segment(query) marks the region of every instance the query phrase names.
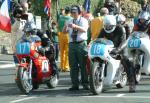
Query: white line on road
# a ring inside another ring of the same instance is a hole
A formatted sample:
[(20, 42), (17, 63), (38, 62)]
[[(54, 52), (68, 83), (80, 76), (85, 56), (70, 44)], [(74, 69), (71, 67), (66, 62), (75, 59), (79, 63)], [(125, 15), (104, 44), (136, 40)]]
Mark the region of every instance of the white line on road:
[(9, 61), (0, 61), (0, 63), (13, 63), (15, 62)]
[(126, 94), (117, 94), (116, 97), (121, 97), (125, 95)]
[(11, 103), (16, 103), (20, 102), (31, 99), (38, 98), (36, 97), (29, 97), (25, 98), (12, 101), (9, 102)]
[[(15, 63), (10, 61), (0, 61), (1, 65), (0, 63), (0, 69), (6, 68), (15, 67)], [(1, 64), (4, 63), (6, 64)]]
[(150, 96), (123, 96), (119, 97), (115, 96), (101, 96), (97, 95), (99, 96), (82, 96), (85, 97), (90, 97), (95, 98), (93, 97), (100, 98), (132, 98), (135, 99), (133, 98), (140, 99), (150, 99)]
[(19, 95), (22, 97), (27, 97), (29, 95)]
[(3, 65), (0, 65), (0, 69), (6, 68), (15, 67), (15, 64), (7, 64)]

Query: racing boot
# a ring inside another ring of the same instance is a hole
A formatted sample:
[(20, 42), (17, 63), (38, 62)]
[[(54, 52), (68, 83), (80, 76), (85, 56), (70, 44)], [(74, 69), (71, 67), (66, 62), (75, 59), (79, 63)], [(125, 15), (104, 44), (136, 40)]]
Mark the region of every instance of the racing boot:
[(135, 77), (133, 75), (130, 79), (129, 77), (129, 93), (134, 93), (136, 88), (135, 79)]

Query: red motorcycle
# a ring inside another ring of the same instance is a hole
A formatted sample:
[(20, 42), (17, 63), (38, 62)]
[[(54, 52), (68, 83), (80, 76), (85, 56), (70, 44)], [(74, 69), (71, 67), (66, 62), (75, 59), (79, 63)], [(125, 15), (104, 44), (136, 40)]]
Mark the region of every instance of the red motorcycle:
[(53, 88), (57, 86), (58, 82), (58, 75), (53, 73), (54, 67), (49, 61), (47, 57), (40, 54), (37, 50), (38, 47), (41, 46), (41, 41), (31, 42), (23, 41), (19, 41), (16, 46), (16, 55), (19, 61), (19, 65), (17, 69), (16, 75), (16, 79), (15, 80), (18, 87), (23, 93), (28, 94), (31, 90), (36, 89), (38, 89), (40, 84), (41, 84), (45, 83), (49, 88)]

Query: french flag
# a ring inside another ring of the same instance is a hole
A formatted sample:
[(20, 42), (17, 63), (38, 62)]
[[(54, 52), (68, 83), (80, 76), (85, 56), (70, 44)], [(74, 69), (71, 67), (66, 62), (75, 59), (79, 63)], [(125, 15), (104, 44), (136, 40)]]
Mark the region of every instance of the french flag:
[(11, 21), (9, 15), (9, 14), (10, 0), (3, 0), (2, 3), (0, 10), (0, 29), (7, 32), (11, 32)]
[(45, 0), (44, 5), (44, 11), (48, 16), (49, 18), (50, 16), (50, 12), (51, 4), (51, 0)]

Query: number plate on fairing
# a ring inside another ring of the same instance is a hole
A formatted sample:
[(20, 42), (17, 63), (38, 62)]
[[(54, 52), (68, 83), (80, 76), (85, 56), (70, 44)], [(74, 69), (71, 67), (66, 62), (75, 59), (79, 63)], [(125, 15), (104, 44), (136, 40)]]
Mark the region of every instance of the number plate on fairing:
[(93, 43), (90, 50), (90, 54), (93, 56), (103, 56), (105, 52), (105, 49), (106, 45), (98, 43)]
[(45, 73), (49, 72), (49, 64), (47, 60), (43, 60), (42, 63), (42, 72)]
[(140, 48), (141, 44), (141, 40), (138, 38), (131, 38), (133, 39), (129, 39), (128, 44), (128, 48)]
[(30, 54), (30, 43), (26, 42), (21, 43), (20, 41), (16, 46), (16, 50), (17, 54), (23, 55), (24, 54)]

